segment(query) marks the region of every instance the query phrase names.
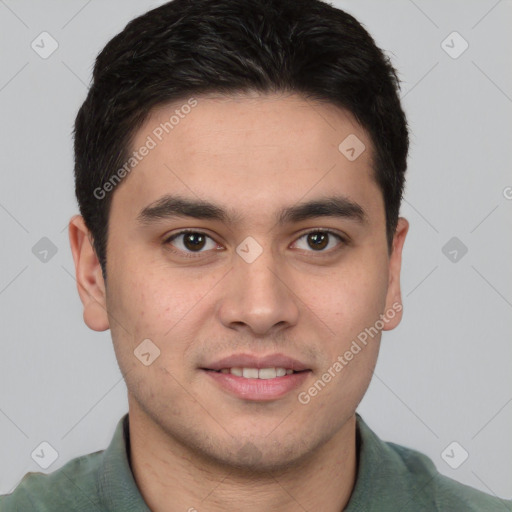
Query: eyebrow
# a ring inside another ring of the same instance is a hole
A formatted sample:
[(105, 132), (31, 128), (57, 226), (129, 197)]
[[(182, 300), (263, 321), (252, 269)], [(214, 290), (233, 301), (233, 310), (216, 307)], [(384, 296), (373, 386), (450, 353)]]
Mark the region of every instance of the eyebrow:
[[(189, 218), (220, 221), (226, 224), (235, 224), (241, 220), (241, 216), (233, 212), (228, 212), (218, 205), (207, 201), (191, 199), (174, 195), (164, 195), (141, 210), (137, 217), (137, 222), (142, 225), (149, 225), (162, 220), (177, 218)], [(342, 195), (336, 195), (301, 203), (282, 209), (276, 217), (277, 224), (282, 225), (289, 223), (297, 223), (308, 219), (320, 217), (333, 217), (342, 218), (364, 224), (368, 223), (368, 215), (364, 208), (359, 204)]]

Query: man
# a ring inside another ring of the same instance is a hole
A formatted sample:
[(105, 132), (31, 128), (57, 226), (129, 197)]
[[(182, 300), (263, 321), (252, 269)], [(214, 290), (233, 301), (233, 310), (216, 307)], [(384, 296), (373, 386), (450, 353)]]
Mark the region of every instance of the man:
[(398, 96), (398, 81), (392, 66), (355, 18), (318, 0), (175, 0), (132, 21), (97, 57), (90, 93), (78, 113), (75, 128), (76, 193), (82, 215), (71, 218), (69, 233), (85, 324), (95, 331), (110, 329), (118, 362), (128, 388), (129, 413), (121, 419), (108, 449), (73, 460), (50, 475), (28, 473), (12, 494), (0, 498), (0, 510), (47, 511), (297, 511), (471, 511), (512, 510), (512, 504), (441, 476), (426, 455), (380, 440), (355, 411), (371, 380), (379, 349), (381, 331), (396, 328), (402, 316), (400, 285), (401, 253), (408, 229), (408, 220), (399, 217), (408, 148), (407, 124)]

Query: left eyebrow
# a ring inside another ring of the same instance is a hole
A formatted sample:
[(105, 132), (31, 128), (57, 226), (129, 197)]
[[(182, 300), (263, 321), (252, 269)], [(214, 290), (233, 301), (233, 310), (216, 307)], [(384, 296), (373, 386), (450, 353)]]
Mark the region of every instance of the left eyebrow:
[[(187, 217), (206, 220), (217, 220), (229, 225), (240, 221), (242, 217), (238, 214), (229, 213), (220, 206), (207, 201), (191, 199), (173, 195), (165, 195), (142, 209), (136, 219), (142, 225), (148, 225), (161, 220)], [(338, 217), (364, 224), (368, 223), (368, 214), (362, 206), (344, 196), (337, 195), (301, 203), (282, 209), (277, 216), (277, 223), (281, 225), (289, 223), (297, 223), (302, 221), (319, 217)]]
[(368, 221), (368, 214), (362, 206), (344, 196), (331, 196), (326, 198), (298, 204), (281, 211), (278, 218), (278, 223), (282, 225), (286, 223), (295, 223), (312, 218), (323, 217), (337, 217), (355, 221), (361, 224), (366, 224)]

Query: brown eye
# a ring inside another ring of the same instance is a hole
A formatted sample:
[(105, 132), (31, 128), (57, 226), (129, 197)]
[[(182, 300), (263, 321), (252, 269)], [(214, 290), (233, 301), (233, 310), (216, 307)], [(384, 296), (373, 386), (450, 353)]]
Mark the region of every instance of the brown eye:
[(183, 243), (186, 248), (192, 251), (199, 250), (203, 248), (205, 244), (206, 238), (202, 234), (196, 233), (189, 233), (184, 236)]
[(206, 252), (206, 250), (214, 249), (218, 246), (212, 238), (204, 233), (196, 231), (183, 231), (170, 236), (165, 242), (165, 244), (171, 245), (180, 252), (187, 253), (197, 253)]
[(305, 234), (300, 237), (295, 244), (297, 248), (311, 252), (322, 252), (326, 253), (331, 252), (331, 249), (339, 248), (345, 243), (345, 239), (340, 235), (328, 230), (315, 230)]
[(315, 250), (319, 250), (324, 249), (327, 245), (329, 240), (329, 236), (323, 232), (315, 232), (307, 234), (307, 240), (308, 244), (311, 248)]

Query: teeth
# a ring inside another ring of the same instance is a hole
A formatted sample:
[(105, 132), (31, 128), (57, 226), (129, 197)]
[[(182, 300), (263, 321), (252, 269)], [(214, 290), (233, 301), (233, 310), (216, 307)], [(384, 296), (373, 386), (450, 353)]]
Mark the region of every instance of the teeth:
[(231, 374), (241, 377), (243, 376), (243, 369), (241, 368), (233, 367), (235, 368), (231, 368)]
[(294, 370), (279, 367), (277, 368), (264, 368), (260, 369), (254, 368), (248, 368), (234, 367), (232, 368), (224, 368), (219, 371), (222, 373), (230, 373), (236, 376), (252, 379), (270, 379), (283, 376), (292, 374)]
[(252, 378), (252, 379), (260, 377), (259, 376), (259, 370), (255, 368), (243, 368), (243, 377), (246, 378)]
[[(263, 379), (269, 379), (276, 378), (277, 376), (277, 369), (275, 368), (267, 368), (263, 369), (260, 369), (258, 373), (258, 378)], [(244, 371), (244, 375), (245, 377), (245, 373)]]

